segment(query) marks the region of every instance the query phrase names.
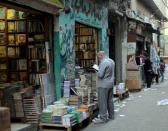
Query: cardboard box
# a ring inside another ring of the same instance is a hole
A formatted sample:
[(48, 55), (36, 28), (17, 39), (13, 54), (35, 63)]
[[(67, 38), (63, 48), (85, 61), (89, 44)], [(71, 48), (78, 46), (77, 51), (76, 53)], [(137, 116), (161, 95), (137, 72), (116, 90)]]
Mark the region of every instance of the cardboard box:
[(137, 80), (141, 79), (140, 74), (140, 70), (135, 71), (131, 70), (127, 70), (126, 75), (126, 79), (129, 80)]
[(131, 90), (134, 89), (141, 89), (141, 80), (126, 80), (125, 85), (126, 83), (126, 88)]

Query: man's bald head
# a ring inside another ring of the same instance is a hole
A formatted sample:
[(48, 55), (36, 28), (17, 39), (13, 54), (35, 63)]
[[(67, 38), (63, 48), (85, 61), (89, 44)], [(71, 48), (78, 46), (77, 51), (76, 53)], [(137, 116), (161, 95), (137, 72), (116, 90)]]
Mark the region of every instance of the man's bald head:
[(97, 54), (97, 58), (100, 60), (104, 59), (105, 57), (106, 56), (104, 51), (99, 51)]

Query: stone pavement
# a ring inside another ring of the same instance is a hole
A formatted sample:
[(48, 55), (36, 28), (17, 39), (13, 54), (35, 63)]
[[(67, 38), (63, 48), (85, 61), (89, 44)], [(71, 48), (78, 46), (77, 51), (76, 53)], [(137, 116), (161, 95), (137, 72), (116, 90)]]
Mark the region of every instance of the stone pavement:
[(168, 105), (161, 106), (157, 105), (158, 101), (165, 99), (168, 99), (168, 80), (163, 83), (157, 84), (159, 85), (153, 84), (151, 89), (143, 88), (142, 91), (138, 92), (130, 93), (130, 97), (120, 102), (115, 103), (115, 120), (112, 120), (104, 124), (94, 124), (92, 123), (82, 131), (168, 131)]

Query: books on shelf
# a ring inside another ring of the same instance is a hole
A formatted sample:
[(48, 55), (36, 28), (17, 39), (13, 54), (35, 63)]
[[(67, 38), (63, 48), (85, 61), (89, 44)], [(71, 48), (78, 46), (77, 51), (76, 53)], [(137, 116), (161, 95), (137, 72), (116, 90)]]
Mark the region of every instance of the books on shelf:
[(42, 22), (40, 21), (29, 21), (28, 24), (28, 32), (32, 33), (32, 32), (36, 33), (34, 32), (44, 32), (44, 27)]
[(44, 41), (45, 37), (44, 39), (44, 34), (38, 34), (34, 35), (35, 42), (36, 41)]
[(23, 44), (27, 43), (26, 42), (26, 34), (17, 34), (16, 37), (16, 45)]
[(19, 73), (20, 81), (26, 81), (28, 79), (27, 72), (21, 72)]
[(15, 22), (13, 20), (12, 22), (8, 22), (8, 32), (15, 32), (16, 31), (15, 26)]
[(0, 74), (0, 82), (6, 82), (7, 80), (7, 73), (5, 72), (0, 72), (1, 76)]
[(18, 60), (12, 59), (10, 60), (9, 61), (9, 70), (12, 71), (17, 71), (18, 69)]
[(30, 60), (31, 59), (45, 59), (46, 57), (46, 53), (44, 52), (46, 52), (44, 47), (40, 48), (36, 48), (32, 47), (33, 48), (29, 48), (29, 56), (28, 54)]
[(6, 37), (5, 33), (0, 33), (0, 45), (5, 45), (6, 43)]
[(24, 21), (12, 21), (8, 22), (8, 32), (26, 32), (26, 21), (22, 20)]
[(32, 72), (36, 73), (40, 71), (40, 68), (39, 70), (40, 67), (39, 66), (40, 62), (39, 64), (40, 60), (32, 60), (31, 62), (30, 60), (30, 64), (31, 72)]
[(19, 11), (19, 19), (24, 19), (26, 17), (24, 15), (25, 13), (21, 11)]
[(6, 46), (0, 46), (0, 57), (6, 57)]
[(6, 15), (6, 8), (4, 7), (0, 7), (0, 19), (5, 19)]
[(30, 74), (29, 75), (29, 83), (33, 85), (40, 85), (40, 79), (39, 74), (32, 73)]
[(19, 80), (18, 77), (18, 73), (16, 72), (11, 72), (10, 75), (10, 79), (11, 81), (15, 81)]
[(8, 57), (15, 57), (16, 56), (15, 52), (16, 53), (15, 47), (8, 47)]
[(0, 62), (0, 69), (3, 69), (1, 70), (5, 69), (4, 70), (7, 69), (7, 60), (5, 60), (1, 59)]
[(28, 42), (34, 42), (34, 37), (28, 37)]
[(16, 11), (13, 9), (7, 9), (7, 19), (15, 19), (16, 17)]
[(5, 31), (5, 26), (6, 28), (5, 24), (5, 21), (0, 21), (0, 31)]
[[(16, 55), (15, 53), (16, 57), (18, 57), (20, 56), (20, 47), (16, 47), (15, 49), (16, 51)], [(25, 50), (25, 52), (26, 52), (26, 51)], [(22, 57), (23, 57), (23, 56), (22, 55)]]
[(27, 59), (19, 59), (19, 70), (27, 70)]
[(8, 37), (8, 44), (11, 45), (15, 45), (15, 38), (14, 34), (9, 34)]
[(26, 21), (22, 20), (24, 21), (20, 20), (22, 21), (16, 21), (16, 31), (19, 32), (26, 32)]

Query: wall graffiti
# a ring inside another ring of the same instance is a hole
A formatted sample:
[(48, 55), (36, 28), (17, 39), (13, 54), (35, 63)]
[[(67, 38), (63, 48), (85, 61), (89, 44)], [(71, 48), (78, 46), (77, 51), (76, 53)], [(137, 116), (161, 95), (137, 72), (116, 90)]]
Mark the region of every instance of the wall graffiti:
[(103, 13), (102, 8), (102, 6), (98, 4), (97, 5), (94, 1), (84, 0), (73, 0), (71, 4), (72, 8), (74, 9), (78, 12), (83, 12), (86, 16), (90, 15), (95, 18), (99, 20), (102, 20)]
[(63, 80), (72, 79), (74, 78), (74, 73), (75, 75), (74, 68), (74, 63), (73, 48), (73, 37), (74, 29), (74, 25), (71, 25), (69, 28), (65, 23), (65, 25), (62, 30), (62, 36), (61, 38), (62, 42), (60, 44), (60, 54), (62, 63), (61, 66), (61, 76)]

